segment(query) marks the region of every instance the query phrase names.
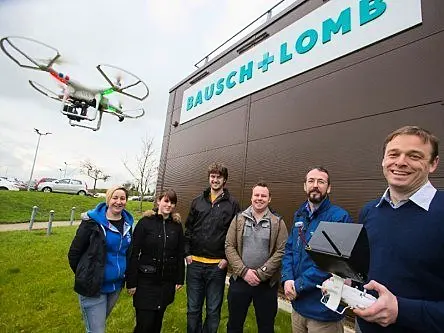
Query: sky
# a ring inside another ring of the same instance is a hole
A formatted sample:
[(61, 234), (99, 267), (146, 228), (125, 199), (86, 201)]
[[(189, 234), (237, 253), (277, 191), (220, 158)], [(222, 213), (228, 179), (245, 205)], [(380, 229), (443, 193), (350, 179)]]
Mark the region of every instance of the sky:
[[(98, 188), (104, 188), (133, 179), (122, 163), (125, 159), (133, 169), (144, 138), (152, 138), (158, 160), (161, 150), (166, 112), (168, 106), (169, 90), (195, 70), (194, 64), (222, 43), (276, 4), (279, 0), (146, 0), (70, 1), (48, 0), (0, 0), (0, 38), (8, 36), (23, 36), (35, 39), (58, 49), (66, 63), (60, 69), (85, 85), (106, 88), (106, 83), (95, 68), (99, 64), (111, 64), (125, 69), (141, 78), (149, 87), (150, 95), (142, 104), (146, 112), (145, 116), (137, 120), (127, 119), (120, 123), (115, 117), (104, 115), (101, 128), (96, 132), (78, 127), (70, 127), (67, 117), (60, 113), (60, 104), (39, 94), (28, 85), (29, 79), (45, 84), (50, 80), (47, 73), (20, 68), (0, 51), (0, 176), (15, 177), (24, 181), (29, 180), (38, 138), (33, 128), (53, 134), (41, 137), (33, 178), (50, 177), (61, 178), (65, 176), (86, 180), (89, 186), (94, 182), (80, 172), (81, 162), (88, 160), (111, 177), (106, 183), (98, 182)], [(293, 1), (285, 1), (272, 12), (274, 16)], [(265, 22), (264, 17), (258, 24)]]

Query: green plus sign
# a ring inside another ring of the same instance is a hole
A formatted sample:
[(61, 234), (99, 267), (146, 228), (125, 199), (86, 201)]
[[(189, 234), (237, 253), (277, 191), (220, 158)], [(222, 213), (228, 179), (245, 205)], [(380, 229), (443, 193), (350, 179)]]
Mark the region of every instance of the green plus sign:
[(269, 52), (266, 52), (263, 56), (263, 60), (258, 63), (258, 69), (261, 69), (262, 67), (262, 72), (264, 72), (268, 71), (268, 65), (274, 62), (274, 58), (273, 54), (271, 57), (269, 54)]

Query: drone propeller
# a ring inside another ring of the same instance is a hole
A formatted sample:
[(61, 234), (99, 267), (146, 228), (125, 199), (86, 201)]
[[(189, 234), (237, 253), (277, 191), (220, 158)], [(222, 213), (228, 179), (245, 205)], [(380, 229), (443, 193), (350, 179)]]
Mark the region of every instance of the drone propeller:
[(139, 101), (142, 101), (147, 98), (149, 94), (149, 90), (146, 84), (139, 78), (135, 75), (121, 68), (115, 66), (102, 64), (96, 67), (105, 79), (111, 86), (106, 92), (117, 92)]
[(69, 60), (65, 59), (67, 58), (65, 57), (58, 56), (54, 61), (53, 58), (36, 58), (35, 60), (40, 63), (49, 63), (59, 65), (73, 64), (73, 62)]
[[(17, 36), (11, 36), (0, 39), (0, 49), (13, 61), (18, 65), (23, 68), (45, 71), (49, 71), (53, 63), (55, 63), (60, 57), (58, 50), (46, 44), (30, 38)], [(39, 58), (44, 58), (44, 61), (40, 61)]]
[(31, 80), (28, 80), (29, 84), (36, 90), (42, 94), (50, 98), (58, 101), (62, 101), (64, 96), (65, 88), (61, 86), (60, 85), (61, 90), (59, 93), (55, 92), (52, 90), (46, 87), (41, 84)]
[(124, 74), (120, 73), (116, 76), (116, 80), (115, 85), (119, 88), (121, 88), (123, 85), (123, 75)]

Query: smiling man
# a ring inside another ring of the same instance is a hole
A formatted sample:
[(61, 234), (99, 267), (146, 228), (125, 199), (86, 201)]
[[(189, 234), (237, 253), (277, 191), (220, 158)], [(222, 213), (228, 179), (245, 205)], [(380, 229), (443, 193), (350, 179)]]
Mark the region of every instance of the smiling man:
[(338, 206), (332, 205), (328, 196), (331, 190), (331, 185), (329, 173), (324, 167), (319, 166), (311, 169), (306, 175), (304, 185), (304, 190), (308, 198), (295, 213), (293, 226), (285, 248), (285, 253), (282, 266), (282, 280), (286, 297), (292, 301), (292, 333), (336, 333), (343, 332), (342, 316), (330, 310), (320, 302), (322, 296), (321, 290), (316, 287), (331, 276), (330, 274), (319, 270), (308, 254), (305, 249), (313, 233), (321, 221), (330, 222), (353, 222), (347, 211)]
[(234, 218), (228, 231), (225, 243), (225, 251), (227, 259), (233, 270), (228, 293), (228, 303), (229, 317), (227, 327), (227, 333), (238, 333), (243, 332), (243, 327), (250, 303), (253, 301), (258, 329), (258, 333), (274, 333), (274, 321), (277, 311), (277, 294), (280, 275), (281, 260), (284, 253), (285, 243), (288, 235), (286, 225), (281, 217), (271, 212), (268, 206), (271, 200), (269, 188), (266, 183), (258, 183), (252, 188), (251, 206)]
[(384, 155), (382, 163), (383, 172), (389, 186), (382, 197), (367, 204), (361, 212), (359, 221), (365, 225), (369, 239), (371, 257), (369, 271), (370, 282), (363, 287), (378, 292), (379, 299), (370, 307), (364, 310), (353, 310), (360, 318), (358, 322), (363, 333), (391, 332), (395, 333), (444, 332), (444, 192), (436, 190), (429, 180), (429, 175), (437, 169), (439, 158), (438, 139), (428, 131), (415, 126), (405, 126), (389, 134), (384, 142)]
[[(185, 250), (187, 266), (186, 277), (187, 303), (187, 333), (216, 333), (220, 322), (220, 313), (223, 300), (227, 267), (227, 262), (224, 249), (225, 237), (231, 221), (239, 210), (238, 202), (233, 198), (225, 187), (228, 177), (228, 169), (220, 163), (212, 163), (208, 169), (209, 188), (192, 201), (189, 213), (185, 226)], [(205, 300), (206, 307), (206, 318), (202, 325), (202, 308)]]

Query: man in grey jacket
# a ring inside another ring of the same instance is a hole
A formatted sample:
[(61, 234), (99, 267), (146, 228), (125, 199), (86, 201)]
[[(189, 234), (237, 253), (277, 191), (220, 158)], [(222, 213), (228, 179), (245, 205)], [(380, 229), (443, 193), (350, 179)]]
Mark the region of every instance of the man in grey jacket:
[(271, 200), (270, 192), (266, 183), (257, 183), (252, 190), (251, 206), (234, 218), (228, 231), (225, 244), (225, 251), (228, 262), (232, 268), (232, 273), (228, 295), (228, 303), (229, 317), (227, 327), (227, 333), (242, 332), (249, 306), (252, 300), (255, 308), (256, 319), (259, 333), (274, 332), (274, 321), (277, 311), (277, 294), (280, 276), (281, 260), (284, 254), (285, 244), (288, 235), (286, 226), (281, 217), (271, 212), (268, 206)]

